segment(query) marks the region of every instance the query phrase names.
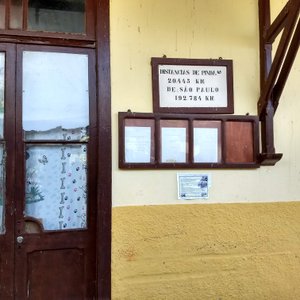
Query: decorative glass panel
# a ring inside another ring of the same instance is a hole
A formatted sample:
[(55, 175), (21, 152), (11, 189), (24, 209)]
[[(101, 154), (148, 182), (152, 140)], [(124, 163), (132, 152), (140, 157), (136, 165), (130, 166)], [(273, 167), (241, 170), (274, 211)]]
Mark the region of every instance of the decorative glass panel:
[(5, 0), (0, 0), (0, 29), (4, 29), (5, 27)]
[(29, 0), (28, 3), (29, 7), (28, 12), (28, 30), (44, 31), (53, 32), (76, 33), (85, 33), (85, 0), (53, 0), (49, 1), (39, 0)]
[(4, 112), (4, 98), (5, 92), (4, 94), (5, 82), (5, 54), (0, 52), (0, 138), (3, 138), (3, 130)]
[(84, 54), (78, 54), (47, 52), (37, 52), (25, 51), (23, 54), (23, 128), (25, 132), (25, 138), (28, 140), (65, 140), (69, 141), (76, 140), (85, 141), (88, 139), (89, 107), (88, 66), (88, 56)]
[(23, 17), (23, 7), (22, 0), (10, 0), (11, 5), (10, 6), (10, 23), (9, 25), (10, 29), (22, 29)]
[(65, 145), (33, 145), (27, 146), (26, 151), (26, 216), (35, 218), (42, 223), (44, 230), (64, 230), (86, 228), (87, 196), (87, 145)]
[(5, 188), (4, 175), (5, 165), (3, 145), (0, 145), (0, 234), (2, 234), (5, 232), (4, 219), (4, 192)]

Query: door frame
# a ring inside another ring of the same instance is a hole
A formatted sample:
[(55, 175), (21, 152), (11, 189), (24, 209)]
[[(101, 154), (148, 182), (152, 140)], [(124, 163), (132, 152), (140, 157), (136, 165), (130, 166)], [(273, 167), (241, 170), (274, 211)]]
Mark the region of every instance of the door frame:
[[(14, 297), (14, 277), (15, 271), (14, 264), (10, 264), (9, 262), (14, 262), (14, 253), (15, 241), (14, 237), (15, 225), (15, 217), (14, 213), (15, 201), (15, 190), (14, 188), (15, 174), (15, 101), (5, 101), (4, 128), (5, 153), (4, 182), (5, 189), (4, 190), (5, 195), (4, 214), (5, 234), (0, 235), (1, 250), (1, 254), (4, 254), (7, 261), (5, 265), (5, 269), (0, 269), (0, 278), (1, 282), (0, 287), (0, 294), (9, 299)], [(7, 43), (0, 43), (0, 52), (4, 51), (6, 53), (5, 58), (5, 80), (4, 82), (5, 98), (14, 100), (16, 95), (15, 86), (15, 73), (16, 63), (15, 59), (16, 55), (15, 46)], [(2, 260), (1, 267), (4, 264)]]
[(97, 289), (98, 299), (111, 299), (111, 254), (112, 202), (112, 163), (111, 128), (111, 84), (110, 61), (110, 32), (109, 28), (110, 20), (109, 18), (110, 12), (109, 0), (98, 0), (96, 3), (96, 36), (97, 86), (98, 112), (98, 127), (99, 131), (98, 160), (97, 209), (97, 232), (96, 243), (97, 251), (96, 255), (97, 259)]
[[(97, 208), (96, 216), (97, 220), (96, 243), (96, 252), (95, 263), (97, 267), (97, 279), (96, 288), (97, 299), (111, 299), (111, 250), (112, 196), (111, 185), (112, 181), (111, 132), (111, 95), (110, 50), (110, 32), (109, 28), (110, 22), (109, 15), (110, 9), (109, 0), (94, 0), (95, 15), (95, 39), (82, 40), (70, 39), (64, 39), (58, 36), (45, 37), (39, 36), (35, 33), (16, 34), (12, 31), (0, 31), (0, 45), (10, 47), (9, 43), (17, 44), (24, 43), (38, 45), (48, 45), (69, 47), (85, 47), (95, 49), (96, 61), (96, 97), (97, 101), (98, 147), (97, 180)], [(14, 266), (11, 265), (9, 274), (0, 274), (4, 278), (1, 283), (0, 292), (7, 296), (7, 299), (13, 299)], [(13, 186), (15, 170), (15, 152), (10, 150), (15, 148), (14, 142), (6, 142), (7, 151), (10, 156), (10, 165), (6, 166), (6, 180), (9, 186)], [(8, 234), (0, 237), (0, 241), (5, 239), (5, 243), (13, 248), (15, 244), (14, 235), (15, 227), (14, 229), (15, 219), (6, 223), (6, 227)], [(6, 201), (5, 212), (6, 216), (14, 214), (14, 207), (15, 191), (12, 189), (6, 191)], [(15, 135), (15, 124), (16, 115), (11, 116), (7, 116), (6, 126), (10, 134)], [(13, 70), (16, 66), (9, 66), (10, 78), (14, 78), (5, 84), (10, 85), (15, 84), (15, 73)], [(6, 88), (12, 93), (9, 97), (15, 99), (16, 97), (14, 89)], [(4, 248), (9, 259), (14, 255)], [(11, 288), (6, 289), (4, 285)], [(14, 111), (14, 108), (8, 111)]]

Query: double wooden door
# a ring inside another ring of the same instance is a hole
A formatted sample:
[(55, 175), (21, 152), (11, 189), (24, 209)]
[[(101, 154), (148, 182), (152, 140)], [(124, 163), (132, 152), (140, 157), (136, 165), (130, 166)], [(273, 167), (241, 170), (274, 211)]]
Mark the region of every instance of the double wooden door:
[(4, 44), (0, 44), (0, 299), (95, 299), (96, 271), (95, 251), (96, 227), (97, 127), (97, 108), (95, 90), (95, 64), (94, 51), (90, 49)]

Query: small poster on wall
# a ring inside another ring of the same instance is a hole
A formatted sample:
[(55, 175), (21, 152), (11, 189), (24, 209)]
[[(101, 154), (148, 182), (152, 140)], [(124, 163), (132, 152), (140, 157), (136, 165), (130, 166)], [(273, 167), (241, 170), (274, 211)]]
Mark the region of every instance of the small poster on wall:
[(178, 191), (178, 199), (181, 200), (205, 199), (209, 198), (208, 197), (209, 178), (208, 174), (194, 174), (182, 173), (178, 173), (177, 175)]
[(153, 102), (154, 112), (194, 113), (234, 113), (233, 100), (233, 83), (232, 60), (226, 60), (220, 59), (216, 60), (210, 59), (181, 59), (159, 58), (152, 58), (151, 62), (152, 66)]

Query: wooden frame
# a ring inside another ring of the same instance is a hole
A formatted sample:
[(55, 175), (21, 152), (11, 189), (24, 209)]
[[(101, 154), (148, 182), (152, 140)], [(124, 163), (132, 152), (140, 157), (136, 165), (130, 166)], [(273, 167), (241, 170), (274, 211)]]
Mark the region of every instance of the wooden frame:
[(153, 107), (154, 113), (223, 113), (230, 114), (234, 112), (233, 97), (233, 68), (232, 60), (194, 59), (157, 58), (151, 58), (152, 70)]
[[(159, 169), (182, 168), (255, 168), (259, 167), (257, 160), (259, 149), (258, 117), (254, 116), (227, 116), (187, 114), (183, 115), (179, 114), (145, 113), (141, 113), (119, 112), (119, 168), (124, 169)], [(136, 148), (141, 148), (142, 152), (144, 147), (155, 148), (155, 158), (148, 162), (130, 162), (126, 161), (126, 148), (128, 144), (127, 138), (125, 134), (126, 124), (134, 124), (143, 128), (148, 127), (151, 120), (155, 123), (155, 127), (151, 126), (150, 142), (146, 143), (139, 138), (136, 139), (137, 143)], [(177, 130), (174, 131), (174, 143), (169, 142), (169, 147), (173, 150), (178, 140), (186, 138), (186, 161), (172, 161), (168, 162), (162, 161), (161, 148), (163, 138), (161, 129), (163, 126), (171, 128), (181, 128), (185, 129), (185, 134), (179, 133), (176, 138)], [(212, 148), (216, 150), (215, 159), (207, 158), (200, 162), (195, 159), (194, 147), (197, 142), (195, 139), (195, 128), (203, 128), (208, 129), (208, 138), (212, 138)]]
[[(93, 93), (95, 97), (92, 114), (95, 121), (92, 132), (94, 142), (90, 150), (99, 158), (93, 162), (95, 171), (91, 177), (95, 201), (87, 208), (96, 210), (94, 218), (91, 222), (95, 225), (93, 239), (95, 239), (96, 253), (93, 267), (96, 273), (96, 278), (89, 287), (89, 297), (100, 299), (111, 299), (111, 107), (110, 84), (109, 5), (109, 0), (88, 0), (87, 18), (89, 30), (86, 35), (12, 30), (8, 30), (8, 24), (9, 8), (6, 12), (6, 29), (0, 29), (0, 51), (7, 51), (8, 58), (6, 88), (6, 98), (11, 99), (5, 103), (6, 116), (5, 121), (5, 129), (7, 140), (6, 144), (7, 154), (7, 167), (6, 180), (9, 188), (6, 192), (6, 217), (6, 234), (0, 237), (2, 253), (9, 262), (8, 267), (5, 271), (0, 270), (1, 283), (0, 296), (6, 299), (11, 299), (15, 298), (14, 275), (22, 276), (14, 271), (14, 260), (15, 254), (13, 249), (17, 249), (15, 237), (19, 233), (19, 224), (12, 214), (15, 210), (14, 204), (20, 201), (24, 195), (20, 194), (23, 182), (15, 186), (15, 173), (16, 153), (21, 153), (22, 145), (16, 146), (15, 134), (16, 128), (20, 128), (20, 106), (16, 116), (15, 112), (16, 84), (15, 75), (20, 73), (22, 69), (15, 70), (16, 58), (16, 48), (18, 44), (30, 44), (37, 49), (39, 45), (59, 47), (69, 47), (70, 51), (91, 51), (94, 55), (91, 78), (95, 79), (96, 84), (93, 88)], [(35, 245), (39, 244), (38, 234), (33, 234), (32, 240)], [(62, 232), (60, 236), (61, 240), (67, 239), (67, 232)], [(83, 241), (79, 240), (72, 241), (75, 248)], [(23, 174), (19, 181), (22, 181)], [(47, 233), (52, 236), (52, 232)]]
[[(282, 153), (276, 153), (274, 143), (274, 124), (273, 119), (283, 90), (294, 61), (299, 47), (300, 33), (300, 20), (298, 19), (300, 9), (299, 0), (289, 0), (282, 10), (272, 23), (270, 16), (270, 0), (258, 0), (259, 8), (259, 21), (260, 43), (260, 77), (261, 93), (257, 104), (258, 114), (261, 121), (262, 151), (260, 155), (259, 160), (262, 165), (275, 165), (282, 157)], [(282, 32), (278, 48), (272, 61), (272, 45), (276, 38)]]
[[(5, 181), (6, 187), (5, 210), (5, 234), (0, 235), (1, 255), (5, 255), (7, 261), (12, 262), (14, 261), (14, 246), (15, 242), (14, 238), (15, 226), (14, 218), (11, 216), (11, 212), (15, 210), (14, 203), (16, 193), (15, 184), (14, 186), (15, 178), (16, 163), (15, 156), (15, 147), (16, 143), (14, 138), (15, 132), (15, 118), (14, 109), (15, 89), (14, 85), (15, 81), (15, 49), (14, 45), (1, 43), (0, 46), (0, 51), (6, 53), (6, 64), (7, 66), (5, 76), (6, 77), (5, 84), (5, 98), (10, 100), (5, 101), (4, 134), (5, 146), (7, 155), (6, 160)], [(10, 262), (4, 270), (6, 271), (0, 270), (0, 296), (4, 299), (13, 299), (14, 289), (14, 264)]]
[(5, 19), (5, 29), (0, 29), (0, 35), (6, 35), (8, 40), (18, 37), (22, 39), (25, 38), (32, 38), (37, 40), (35, 41), (41, 41), (41, 37), (43, 37), (51, 39), (55, 39), (59, 38), (69, 40), (75, 40), (82, 41), (86, 40), (95, 41), (95, 0), (86, 0), (86, 13), (85, 22), (86, 32), (85, 34), (77, 33), (50, 32), (40, 31), (34, 31), (28, 30), (28, 26), (27, 22), (28, 18), (28, 0), (23, 0), (22, 11), (22, 28), (18, 29), (10, 29), (9, 27), (10, 13), (11, 15), (9, 0), (6, 0)]
[(111, 141), (111, 96), (110, 51), (110, 21), (109, 17), (110, 13), (110, 0), (97, 0), (96, 5), (96, 66), (98, 113), (98, 140), (97, 195), (97, 226), (96, 243), (97, 247), (96, 252), (97, 283), (96, 284), (97, 294), (99, 299), (111, 299), (111, 245), (112, 239), (111, 235), (112, 221), (112, 158), (111, 154), (112, 150)]

